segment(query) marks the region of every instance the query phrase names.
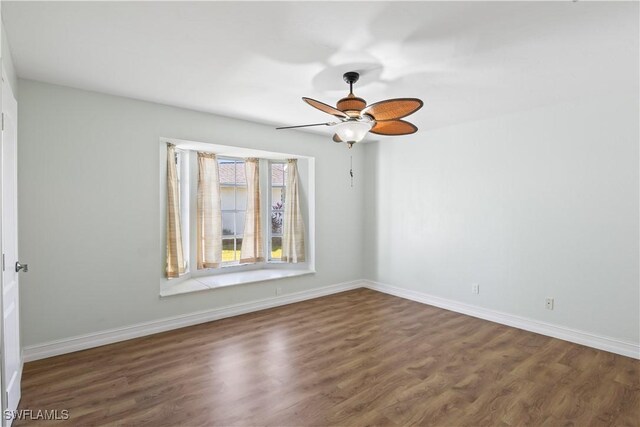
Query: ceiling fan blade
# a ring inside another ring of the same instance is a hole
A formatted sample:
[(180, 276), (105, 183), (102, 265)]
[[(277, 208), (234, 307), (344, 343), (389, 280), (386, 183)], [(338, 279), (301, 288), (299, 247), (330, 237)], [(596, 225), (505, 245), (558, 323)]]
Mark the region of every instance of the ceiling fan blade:
[(361, 115), (367, 114), (373, 117), (376, 121), (393, 120), (405, 117), (413, 113), (418, 110), (423, 106), (423, 102), (419, 99), (415, 98), (396, 98), (377, 102), (368, 106), (361, 111)]
[(300, 128), (304, 127), (323, 126), (331, 126), (336, 124), (337, 123), (328, 122), (326, 123), (319, 123), (313, 124), (299, 125), (280, 127), (276, 128), (276, 130), (287, 129)]
[(310, 98), (302, 97), (303, 101), (315, 108), (326, 113), (333, 115), (340, 118), (350, 118), (347, 114), (331, 106)]
[(405, 135), (414, 133), (419, 129), (411, 123), (401, 120), (388, 120), (386, 121), (378, 121), (369, 132), (381, 135)]
[(333, 141), (337, 143), (343, 142), (337, 134), (334, 134), (333, 137)]

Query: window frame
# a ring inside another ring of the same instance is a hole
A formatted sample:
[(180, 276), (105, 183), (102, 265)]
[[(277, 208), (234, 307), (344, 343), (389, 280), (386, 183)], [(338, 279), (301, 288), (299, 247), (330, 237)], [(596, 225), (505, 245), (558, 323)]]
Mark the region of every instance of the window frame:
[[(222, 188), (234, 187), (234, 209), (230, 210), (221, 208), (221, 215), (223, 219), (225, 213), (233, 215), (234, 229), (234, 235), (224, 235), (224, 222), (222, 219), (221, 224), (222, 227), (221, 234), (222, 245), (224, 249), (224, 240), (233, 240), (234, 261), (221, 261), (221, 267), (226, 267), (243, 265), (247, 265), (247, 263), (240, 263), (238, 253), (237, 242), (238, 238), (244, 239), (244, 232), (240, 235), (237, 234), (238, 226), (237, 222), (238, 218), (238, 213), (244, 213), (246, 218), (246, 201), (244, 210), (238, 210), (238, 197), (237, 166), (240, 162), (244, 168), (245, 158), (240, 158), (225, 156), (218, 156), (217, 159), (219, 171), (221, 166), (221, 162), (233, 162), (234, 168), (234, 184), (223, 184), (219, 179), (220, 194), (222, 197)], [(246, 178), (244, 188), (247, 189)], [(237, 254), (238, 258), (236, 259)]]
[[(283, 238), (284, 224), (283, 224), (281, 233), (274, 235), (272, 231), (272, 225), (271, 220), (274, 210), (272, 209), (273, 203), (272, 196), (273, 198), (273, 188), (282, 188), (286, 191), (286, 186), (285, 171), (287, 163), (286, 158), (281, 160), (269, 160), (268, 163), (267, 173), (268, 189), (267, 194), (268, 194), (267, 217), (268, 221), (267, 234), (267, 244), (266, 251), (267, 255), (265, 258), (266, 262), (276, 264), (285, 262), (280, 259), (276, 259), (272, 258), (272, 237), (278, 237)], [(284, 164), (283, 173), (283, 185), (274, 187), (272, 180), (272, 164)], [(281, 210), (284, 223), (284, 204)]]

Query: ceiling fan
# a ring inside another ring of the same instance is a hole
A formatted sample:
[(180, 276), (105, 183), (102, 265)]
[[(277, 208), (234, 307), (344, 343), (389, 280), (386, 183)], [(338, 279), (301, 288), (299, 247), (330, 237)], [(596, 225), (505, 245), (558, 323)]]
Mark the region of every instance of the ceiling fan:
[(332, 115), (339, 119), (338, 121), (303, 125), (279, 127), (276, 130), (318, 126), (335, 126), (335, 133), (332, 140), (338, 143), (345, 141), (350, 149), (354, 143), (361, 141), (368, 132), (380, 135), (406, 135), (414, 133), (419, 129), (414, 125), (401, 119), (417, 111), (423, 106), (423, 102), (416, 98), (404, 98), (390, 99), (374, 103), (368, 106), (365, 100), (353, 94), (353, 84), (359, 80), (359, 72), (348, 72), (343, 75), (344, 80), (349, 84), (350, 92), (347, 97), (341, 99), (336, 103), (336, 108), (313, 99), (305, 97), (302, 98), (306, 103), (319, 110)]

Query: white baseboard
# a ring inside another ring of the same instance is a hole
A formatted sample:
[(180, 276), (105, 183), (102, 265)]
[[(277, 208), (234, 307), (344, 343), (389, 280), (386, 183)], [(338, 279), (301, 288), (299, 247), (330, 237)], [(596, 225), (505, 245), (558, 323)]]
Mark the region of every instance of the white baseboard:
[(433, 306), (556, 338), (630, 357), (640, 359), (640, 345), (527, 318), (480, 307), (368, 280), (357, 280), (315, 289), (209, 310), (192, 313), (64, 339), (23, 348), (23, 361), (27, 362), (95, 347), (216, 320), (307, 300), (359, 288), (366, 288)]
[(346, 282), (315, 289), (298, 292), (255, 301), (208, 310), (147, 322), (54, 341), (37, 345), (25, 347), (23, 351), (23, 360), (27, 362), (95, 347), (175, 329), (266, 309), (329, 295), (363, 287), (363, 281), (356, 281)]
[(463, 303), (419, 292), (396, 287), (381, 283), (365, 280), (365, 287), (374, 290), (425, 304), (468, 315), (490, 321), (540, 334), (634, 358), (640, 360), (640, 345), (608, 337), (598, 335), (544, 322)]

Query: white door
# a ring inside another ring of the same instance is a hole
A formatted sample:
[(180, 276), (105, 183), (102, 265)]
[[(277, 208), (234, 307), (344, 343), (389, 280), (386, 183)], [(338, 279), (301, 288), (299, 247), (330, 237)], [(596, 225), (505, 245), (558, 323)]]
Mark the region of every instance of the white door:
[[(16, 410), (20, 399), (20, 381), (22, 369), (22, 360), (20, 348), (19, 321), (19, 296), (17, 264), (18, 260), (17, 229), (17, 103), (3, 69), (2, 74), (2, 108), (1, 173), (2, 206), (1, 213), (2, 279), (2, 352), (3, 365), (2, 380), (4, 409), (9, 411)], [(7, 426), (12, 422), (8, 421)]]

